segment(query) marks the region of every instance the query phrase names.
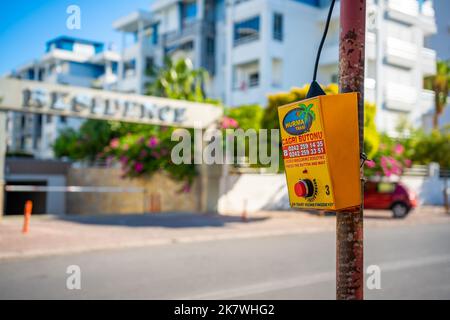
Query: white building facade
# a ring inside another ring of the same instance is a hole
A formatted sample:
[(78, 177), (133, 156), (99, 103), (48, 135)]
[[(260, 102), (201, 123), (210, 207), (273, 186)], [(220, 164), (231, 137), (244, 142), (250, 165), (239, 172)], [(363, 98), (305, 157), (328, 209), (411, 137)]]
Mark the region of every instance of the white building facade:
[[(117, 21), (114, 28), (132, 36), (136, 39), (131, 46), (123, 46), (122, 52), (124, 75), (122, 89), (145, 93), (145, 82), (150, 80), (144, 71), (149, 64), (161, 65), (164, 56), (192, 58), (195, 66), (207, 68), (213, 78), (207, 87), (208, 94), (223, 101), (229, 107), (252, 103), (266, 106), (268, 94), (288, 90), (296, 86), (302, 86), (311, 81), (315, 56), (325, 23), (330, 0), (157, 0), (148, 12), (137, 12)], [(377, 104), (377, 126), (381, 130), (394, 135), (398, 124), (403, 118), (417, 126), (421, 126), (427, 113), (433, 108), (434, 93), (423, 90), (423, 77), (435, 73), (436, 52), (424, 46), (426, 38), (437, 32), (432, 0), (368, 0), (366, 63), (366, 100)], [(339, 15), (339, 4), (338, 0), (332, 19), (329, 33), (322, 55), (319, 73), (319, 80), (323, 85), (338, 81)], [(127, 66), (137, 66), (127, 75)]]
[[(102, 43), (62, 36), (47, 42), (45, 54), (41, 58), (18, 68), (8, 76), (16, 78), (39, 81), (50, 83), (62, 84), (108, 90), (112, 89), (116, 86), (119, 55), (111, 50), (105, 49)], [(53, 158), (52, 146), (60, 131), (68, 127), (76, 129), (82, 124), (83, 120), (75, 118), (59, 117), (48, 115), (40, 115), (15, 112), (9, 112), (7, 117), (8, 149), (9, 154), (25, 154), (34, 156), (38, 158)]]
[[(174, 58), (189, 57), (196, 68), (201, 67), (209, 71), (210, 79), (205, 88), (210, 97), (219, 99), (229, 107), (249, 104), (267, 105), (267, 94), (289, 90), (293, 87), (303, 86), (311, 81), (316, 53), (324, 28), (330, 0), (155, 0), (148, 11), (135, 11), (115, 21), (112, 26), (122, 34), (122, 44), (118, 53), (105, 50), (101, 44), (63, 37), (48, 42), (46, 55), (36, 62), (17, 70), (16, 77), (80, 86), (85, 86), (131, 93), (145, 94), (148, 83), (152, 81), (149, 71), (154, 66), (162, 66), (165, 56)], [(425, 39), (437, 32), (432, 0), (367, 0), (366, 72), (365, 95), (367, 101), (377, 103), (377, 129), (394, 135), (399, 122), (404, 119), (417, 126), (422, 126), (433, 109), (434, 93), (423, 89), (423, 77), (435, 73), (436, 52), (425, 47)], [(9, 118), (9, 150), (30, 151), (39, 157), (52, 157), (51, 146), (60, 129), (68, 126), (77, 127), (81, 121), (73, 119), (59, 119), (60, 123), (36, 115), (16, 115)], [(318, 79), (324, 85), (338, 81), (339, 21), (339, 0), (333, 15), (327, 40), (322, 53)]]

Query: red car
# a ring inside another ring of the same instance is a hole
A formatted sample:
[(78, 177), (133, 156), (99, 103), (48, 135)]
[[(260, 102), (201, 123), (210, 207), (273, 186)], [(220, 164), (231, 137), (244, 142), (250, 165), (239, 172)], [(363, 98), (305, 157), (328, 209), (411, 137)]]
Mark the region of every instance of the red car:
[(417, 200), (416, 195), (405, 186), (398, 182), (370, 182), (370, 181), (365, 184), (364, 203), (364, 207), (368, 209), (388, 209), (392, 210), (394, 218), (404, 218), (411, 210), (417, 206)]

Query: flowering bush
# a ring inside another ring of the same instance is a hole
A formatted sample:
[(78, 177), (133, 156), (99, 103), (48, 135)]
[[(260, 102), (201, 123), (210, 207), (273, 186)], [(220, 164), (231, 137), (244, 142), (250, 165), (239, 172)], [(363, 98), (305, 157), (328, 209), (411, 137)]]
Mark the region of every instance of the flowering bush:
[(386, 176), (384, 177), (398, 176), (402, 175), (404, 169), (409, 167), (413, 164), (411, 160), (408, 156), (408, 153), (403, 142), (390, 138), (386, 135), (382, 135), (380, 144), (378, 150), (371, 160), (365, 162), (365, 175), (370, 176)]
[(163, 128), (162, 129), (147, 130), (148, 132), (129, 133), (121, 137), (113, 138), (98, 157), (106, 160), (109, 165), (115, 162), (119, 162), (123, 173), (123, 177), (135, 177), (143, 175), (149, 175), (157, 171), (163, 170), (169, 173), (173, 179), (187, 181), (183, 191), (188, 191), (196, 174), (196, 170), (194, 164), (187, 164), (175, 165), (171, 160), (171, 151), (176, 142), (171, 141), (171, 135), (174, 129)]

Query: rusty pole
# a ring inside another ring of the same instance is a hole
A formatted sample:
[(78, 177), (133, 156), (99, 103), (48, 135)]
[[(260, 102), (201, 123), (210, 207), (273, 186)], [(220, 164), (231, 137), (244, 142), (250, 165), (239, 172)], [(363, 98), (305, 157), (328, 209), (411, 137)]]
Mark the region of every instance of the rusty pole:
[[(358, 108), (359, 130), (359, 142), (361, 153), (363, 149), (364, 133), (364, 77), (366, 0), (341, 0), (340, 15), (340, 37), (339, 60), (339, 84), (341, 93), (354, 92), (359, 92)], [(336, 213), (336, 242), (336, 299), (341, 300), (361, 300), (364, 296), (364, 273), (363, 250), (363, 203), (359, 207)], [(363, 196), (364, 181), (361, 179), (361, 193)]]

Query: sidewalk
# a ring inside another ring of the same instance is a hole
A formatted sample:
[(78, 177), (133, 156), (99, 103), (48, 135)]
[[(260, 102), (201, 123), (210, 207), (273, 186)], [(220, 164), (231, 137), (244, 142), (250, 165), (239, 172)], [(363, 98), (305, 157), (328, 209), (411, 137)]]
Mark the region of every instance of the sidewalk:
[[(240, 216), (224, 215), (206, 215), (182, 213), (171, 213), (147, 215), (69, 216), (60, 217), (50, 216), (32, 216), (29, 234), (23, 235), (21, 232), (23, 217), (4, 217), (0, 225), (0, 260), (5, 259), (64, 254), (87, 251), (179, 243), (228, 239), (237, 239), (329, 231), (335, 230), (335, 217), (297, 211), (271, 212), (250, 213), (247, 223), (243, 221)], [(450, 215), (446, 215), (443, 209), (438, 207), (424, 207), (414, 211), (406, 219), (398, 220), (391, 219), (391, 212), (366, 210), (365, 215), (365, 228), (371, 228), (405, 226), (419, 224), (444, 223), (450, 223)]]

